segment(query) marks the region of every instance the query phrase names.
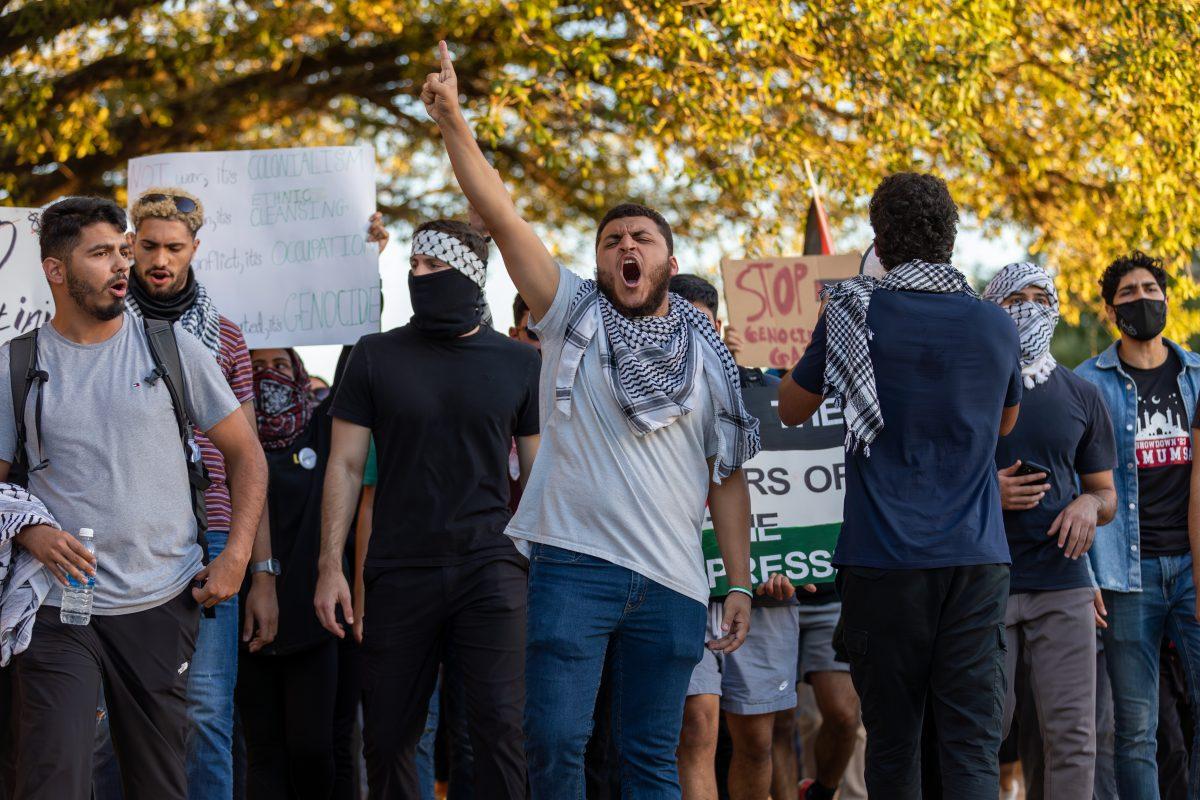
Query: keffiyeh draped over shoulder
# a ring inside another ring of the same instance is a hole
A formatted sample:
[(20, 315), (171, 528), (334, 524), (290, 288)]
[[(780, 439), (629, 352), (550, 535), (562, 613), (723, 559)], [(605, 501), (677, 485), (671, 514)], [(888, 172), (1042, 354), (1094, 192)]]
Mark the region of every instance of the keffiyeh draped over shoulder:
[(696, 408), (702, 382), (695, 379), (703, 371), (713, 401), (718, 449), (712, 477), (718, 483), (760, 451), (759, 421), (748, 414), (743, 403), (736, 364), (710, 322), (688, 302), (671, 293), (667, 316), (630, 319), (619, 313), (599, 289), (594, 279), (583, 282), (570, 302), (564, 342), (555, 380), (555, 406), (569, 417), (576, 373), (586, 348), (597, 334), (600, 359), (608, 382), (631, 430), (640, 437), (662, 428)]
[(984, 299), (999, 304), (1011, 295), (1030, 286), (1035, 286), (1044, 290), (1050, 301), (1049, 305), (1022, 299), (1009, 304), (1005, 308), (1017, 327), (1021, 349), (1021, 370), (1025, 389), (1031, 389), (1047, 380), (1057, 365), (1050, 348), (1059, 315), (1059, 300), (1053, 278), (1040, 266), (1031, 262), (1017, 262), (1004, 266), (989, 283), (983, 294)]
[(58, 524), (41, 501), (24, 489), (14, 484), (0, 482), (0, 667), (7, 665), (13, 656), (25, 650), (31, 639), (36, 612), (50, 590), (52, 579), (47, 570), (27, 551), (15, 545), (14, 536), (30, 525), (46, 524), (58, 528)]
[(913, 261), (892, 268), (882, 280), (862, 275), (837, 284), (825, 292), (828, 302), (825, 310), (827, 349), (825, 372), (825, 395), (840, 398), (846, 423), (846, 450), (852, 453), (860, 450), (869, 458), (870, 446), (884, 426), (869, 349), (872, 334), (867, 324), (867, 315), (872, 295), (877, 290), (941, 293), (963, 293), (973, 297), (979, 297), (961, 273), (950, 265)]

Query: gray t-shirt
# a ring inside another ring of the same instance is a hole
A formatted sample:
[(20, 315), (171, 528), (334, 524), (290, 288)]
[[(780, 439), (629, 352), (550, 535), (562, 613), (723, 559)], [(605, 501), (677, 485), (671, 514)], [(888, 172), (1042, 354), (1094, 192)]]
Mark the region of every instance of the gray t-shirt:
[(601, 366), (597, 339), (593, 338), (585, 352), (576, 375), (569, 417), (555, 408), (555, 377), (563, 344), (569, 304), (583, 280), (562, 267), (556, 296), (545, 317), (532, 326), (542, 342), (543, 365), (540, 389), (542, 431), (540, 448), (518, 509), (505, 532), (527, 556), (532, 542), (543, 543), (600, 558), (629, 569), (701, 603), (708, 603), (709, 589), (703, 566), (701, 535), (710, 478), (708, 459), (716, 454), (714, 411), (708, 390), (698, 392), (703, 404), (666, 427), (638, 437), (628, 424)]
[[(202, 566), (184, 456), (168, 391), (162, 381), (145, 381), (155, 366), (141, 321), (125, 314), (120, 331), (102, 344), (82, 345), (66, 340), (50, 323), (41, 328), (38, 340), (38, 364), (50, 376), (43, 390), (42, 451), (50, 466), (29, 475), (29, 490), (46, 504), (63, 529), (76, 534), (83, 526), (94, 529), (98, 563), (93, 612), (98, 615), (129, 614), (153, 608), (181, 593)], [(207, 431), (240, 407), (214, 359), (200, 341), (175, 324), (186, 385), (185, 407), (199, 429)], [(0, 349), (0, 460), (13, 461), (16, 435), (9, 379), (9, 346)], [(28, 438), (32, 440), (36, 391), (32, 389), (26, 411)], [(46, 604), (60, 606), (61, 590), (56, 580)], [(27, 443), (31, 463), (38, 463), (32, 442)]]

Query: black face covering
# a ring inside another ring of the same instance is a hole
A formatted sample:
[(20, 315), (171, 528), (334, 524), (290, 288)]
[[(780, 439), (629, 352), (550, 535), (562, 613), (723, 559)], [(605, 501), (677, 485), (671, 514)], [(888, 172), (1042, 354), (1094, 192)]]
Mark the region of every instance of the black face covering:
[(1118, 328), (1124, 333), (1140, 341), (1148, 341), (1158, 336), (1166, 326), (1167, 308), (1165, 300), (1160, 300), (1143, 298), (1114, 306)]
[(456, 269), (446, 269), (435, 273), (419, 276), (409, 275), (409, 291), (414, 314), (410, 322), (422, 333), (435, 338), (452, 338), (468, 333), (480, 324), (484, 308), (481, 289), (476, 284)]
[(196, 300), (198, 292), (198, 285), (190, 266), (187, 281), (180, 293), (170, 298), (162, 299), (154, 297), (147, 286), (143, 283), (136, 270), (130, 270), (131, 279), (129, 286), (130, 292), (146, 318), (175, 322), (189, 309)]

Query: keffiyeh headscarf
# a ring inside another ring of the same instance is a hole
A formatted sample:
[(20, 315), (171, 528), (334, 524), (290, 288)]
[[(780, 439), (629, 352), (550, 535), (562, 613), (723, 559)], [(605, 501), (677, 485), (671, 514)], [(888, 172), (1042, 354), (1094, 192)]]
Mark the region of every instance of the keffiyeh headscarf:
[(259, 437), (264, 449), (272, 451), (285, 449), (293, 444), (305, 430), (311, 420), (315, 401), (309, 390), (309, 376), (301, 360), (293, 349), (286, 351), (291, 359), (293, 375), (289, 376), (281, 371), (270, 367), (254, 371), (253, 375), (254, 391), (254, 401)]
[(978, 297), (962, 273), (950, 265), (911, 261), (893, 268), (881, 279), (863, 275), (839, 283), (823, 292), (829, 300), (825, 312), (827, 331), (827, 350), (824, 394), (840, 398), (846, 425), (846, 450), (851, 453), (861, 450), (868, 458), (870, 445), (884, 427), (869, 349), (872, 334), (867, 324), (867, 314), (872, 294), (877, 290), (943, 293), (963, 293), (973, 297)]
[(1020, 360), (1024, 386), (1028, 389), (1046, 381), (1058, 364), (1050, 352), (1050, 346), (1059, 317), (1059, 300), (1053, 279), (1038, 265), (1028, 261), (1008, 264), (990, 281), (983, 294), (984, 299), (999, 304), (1007, 297), (1032, 285), (1045, 290), (1050, 300), (1049, 306), (1026, 300), (1011, 303), (1005, 309), (1017, 326), (1021, 350)]
[(424, 229), (414, 235), (410, 252), (413, 257), (420, 255), (437, 259), (447, 264), (468, 278), (480, 288), (483, 309), (481, 324), (491, 328), (493, 324), (492, 313), (484, 295), (487, 275), (487, 264), (477, 256), (473, 250), (455, 236), (434, 229)]
[(712, 476), (718, 483), (760, 451), (759, 422), (744, 408), (736, 363), (706, 316), (676, 294), (670, 294), (667, 316), (628, 318), (621, 314), (599, 290), (595, 280), (586, 280), (569, 303), (566, 333), (555, 381), (555, 406), (569, 417), (574, 384), (580, 361), (591, 340), (597, 336), (600, 360), (608, 382), (631, 430), (640, 437), (669, 425), (698, 406), (701, 383), (696, 377), (703, 371), (714, 406), (718, 449)]

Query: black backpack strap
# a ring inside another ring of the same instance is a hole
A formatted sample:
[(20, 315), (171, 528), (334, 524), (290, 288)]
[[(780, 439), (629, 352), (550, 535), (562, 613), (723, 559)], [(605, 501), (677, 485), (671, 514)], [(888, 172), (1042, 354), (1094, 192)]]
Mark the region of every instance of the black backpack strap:
[(170, 396), (187, 465), (192, 498), (192, 505), (198, 526), (198, 540), (203, 550), (203, 563), (207, 565), (209, 560), (206, 536), (207, 520), (204, 498), (204, 493), (211, 484), (193, 435), (193, 424), (189, 416), (184, 402), (186, 383), (173, 324), (164, 320), (143, 319), (143, 323), (155, 367), (154, 371), (144, 379), (152, 384), (161, 378)]
[[(27, 473), (45, 468), (48, 464), (42, 453), (41, 418), (42, 406), (42, 387), (49, 377), (47, 373), (37, 368), (37, 350), (38, 328), (34, 329), (12, 339), (9, 344), (10, 380), (16, 436), (16, 444), (13, 463), (13, 478), (22, 483)], [(27, 451), (28, 432), (26, 421), (26, 408), (31, 385), (38, 381), (38, 392), (34, 420), (38, 451), (38, 463), (31, 466)]]

